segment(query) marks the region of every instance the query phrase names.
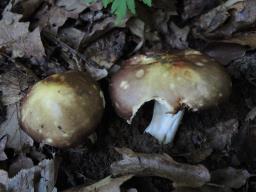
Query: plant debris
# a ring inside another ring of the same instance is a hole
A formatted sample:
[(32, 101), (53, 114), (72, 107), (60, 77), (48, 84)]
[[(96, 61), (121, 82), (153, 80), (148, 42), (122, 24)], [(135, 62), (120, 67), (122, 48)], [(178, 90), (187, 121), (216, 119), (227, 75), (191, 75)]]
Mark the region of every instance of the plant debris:
[(210, 174), (208, 170), (202, 165), (191, 165), (179, 163), (175, 161), (169, 156), (166, 154), (161, 155), (159, 154), (150, 154), (136, 153), (131, 150), (127, 148), (115, 148), (122, 156), (124, 158), (120, 161), (116, 162), (111, 165), (111, 171), (114, 176), (130, 174), (142, 176), (157, 176), (172, 180), (175, 187), (179, 186), (200, 187), (206, 183), (210, 181)]

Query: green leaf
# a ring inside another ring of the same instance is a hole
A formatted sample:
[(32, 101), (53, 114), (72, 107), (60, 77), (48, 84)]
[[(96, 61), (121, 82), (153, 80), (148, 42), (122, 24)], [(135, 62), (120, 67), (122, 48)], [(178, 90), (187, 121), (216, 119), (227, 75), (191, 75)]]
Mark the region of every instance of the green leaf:
[(105, 8), (111, 3), (112, 3), (113, 0), (102, 0), (103, 5)]
[(136, 14), (135, 4), (134, 0), (126, 0), (127, 6), (129, 10), (130, 10), (132, 14)]
[(126, 0), (114, 0), (114, 1), (111, 8), (111, 12), (115, 14), (117, 18), (117, 21), (116, 21), (118, 24), (121, 23), (122, 19), (126, 16), (127, 12), (127, 9)]
[(143, 3), (150, 7), (152, 6), (152, 0), (143, 0)]
[(96, 2), (96, 0), (82, 0), (86, 3), (91, 3)]

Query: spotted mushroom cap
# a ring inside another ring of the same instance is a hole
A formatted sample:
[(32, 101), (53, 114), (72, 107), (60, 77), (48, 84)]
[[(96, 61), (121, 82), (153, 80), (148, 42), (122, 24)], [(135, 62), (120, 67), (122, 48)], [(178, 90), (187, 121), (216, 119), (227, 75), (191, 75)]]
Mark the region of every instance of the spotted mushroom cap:
[(104, 97), (98, 85), (88, 74), (83, 72), (70, 71), (58, 74), (55, 74), (44, 79), (35, 84), (24, 98), (21, 105), (21, 123), (24, 130), (34, 139), (39, 142), (42, 142), (57, 147), (68, 147), (79, 143), (86, 139), (86, 137), (93, 132), (102, 117), (104, 106)]
[(199, 109), (216, 105), (230, 95), (232, 83), (229, 76), (219, 64), (214, 60), (198, 51), (192, 50), (187, 50), (176, 53), (147, 53), (143, 55), (137, 55), (124, 62), (120, 70), (112, 76), (110, 84), (110, 92), (114, 107), (120, 116), (130, 122), (137, 111), (145, 102), (152, 100), (156, 100), (161, 103), (165, 103), (168, 107), (171, 113), (175, 113), (182, 107), (187, 107), (195, 111)]

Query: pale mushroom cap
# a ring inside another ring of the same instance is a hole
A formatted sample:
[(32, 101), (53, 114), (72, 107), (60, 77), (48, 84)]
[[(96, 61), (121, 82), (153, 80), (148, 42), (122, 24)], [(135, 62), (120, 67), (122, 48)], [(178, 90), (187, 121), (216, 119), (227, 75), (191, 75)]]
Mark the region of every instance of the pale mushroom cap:
[(139, 108), (146, 102), (152, 100), (156, 100), (161, 103), (166, 103), (169, 107), (170, 113), (176, 113), (183, 105), (195, 111), (199, 109), (216, 105), (230, 95), (232, 84), (230, 78), (223, 68), (217, 62), (197, 51), (193, 50), (186, 50), (174, 54), (168, 53), (148, 53), (144, 55), (137, 55), (124, 62), (121, 68), (111, 79), (110, 88), (110, 92), (114, 106), (118, 114), (123, 118), (130, 121)]
[(104, 106), (104, 97), (97, 84), (87, 73), (71, 71), (53, 75), (35, 84), (24, 99), (21, 106), (21, 121), (23, 129), (34, 139), (39, 142), (41, 142), (58, 147), (68, 147), (79, 143), (86, 139), (86, 136), (93, 132), (102, 117)]

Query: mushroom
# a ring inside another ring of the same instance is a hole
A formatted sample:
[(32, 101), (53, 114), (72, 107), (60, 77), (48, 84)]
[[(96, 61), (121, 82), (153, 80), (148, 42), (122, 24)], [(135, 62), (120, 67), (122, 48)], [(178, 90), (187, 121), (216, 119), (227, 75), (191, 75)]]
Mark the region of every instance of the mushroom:
[(98, 85), (86, 72), (69, 71), (49, 76), (45, 79), (38, 82), (34, 85), (23, 99), (21, 103), (21, 124), (24, 130), (34, 139), (38, 142), (40, 142), (57, 147), (68, 147), (76, 145), (85, 140), (85, 138), (93, 132), (101, 119), (105, 103), (103, 94)]
[(118, 72), (112, 76), (110, 84), (110, 93), (116, 113), (130, 123), (138, 110), (144, 103), (153, 100), (155, 101), (153, 115), (151, 122), (145, 131), (156, 138), (159, 142), (164, 144), (171, 143), (180, 124), (184, 113), (185, 108), (195, 111), (216, 105), (227, 98), (230, 94), (232, 85), (230, 77), (216, 61), (198, 51), (191, 49), (174, 53), (154, 53), (152, 52), (141, 55), (137, 55), (125, 61)]

